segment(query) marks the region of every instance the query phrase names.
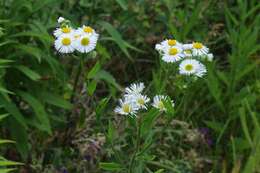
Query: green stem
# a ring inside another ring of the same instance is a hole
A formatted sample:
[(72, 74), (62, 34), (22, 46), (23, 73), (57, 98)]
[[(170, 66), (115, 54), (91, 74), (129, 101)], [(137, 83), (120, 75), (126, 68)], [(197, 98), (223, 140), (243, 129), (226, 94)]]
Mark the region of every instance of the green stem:
[(76, 74), (74, 82), (73, 87), (72, 95), (70, 100), (71, 102), (72, 103), (76, 94), (78, 82), (79, 82), (80, 75), (81, 75), (84, 64), (83, 57), (80, 57), (79, 63), (78, 65)]
[(140, 147), (141, 130), (141, 117), (138, 117), (138, 120), (136, 125), (137, 131), (137, 137), (136, 141), (135, 150), (131, 159), (129, 170), (129, 173), (134, 173), (134, 170), (133, 169), (135, 160)]

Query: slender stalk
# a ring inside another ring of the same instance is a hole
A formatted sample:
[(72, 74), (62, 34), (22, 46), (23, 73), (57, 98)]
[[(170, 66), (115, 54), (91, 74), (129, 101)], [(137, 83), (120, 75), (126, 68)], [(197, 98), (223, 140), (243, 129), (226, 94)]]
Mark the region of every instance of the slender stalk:
[[(84, 65), (84, 58), (83, 56), (79, 58), (77, 68), (75, 79), (73, 85), (73, 89), (72, 94), (70, 100), (71, 103), (73, 104), (74, 99), (76, 94), (77, 88), (79, 82), (80, 76), (82, 72)], [(75, 124), (76, 118), (71, 117), (71, 111), (68, 111), (66, 116), (67, 120), (69, 123), (66, 129), (66, 133), (68, 137), (69, 136), (72, 134), (70, 134), (71, 130), (72, 129), (76, 126)], [(73, 74), (73, 71), (72, 72)]]
[(79, 61), (79, 63), (77, 67), (77, 70), (74, 82), (73, 87), (72, 95), (70, 100), (71, 102), (72, 103), (76, 94), (78, 84), (80, 76), (81, 75), (84, 64), (84, 61), (82, 56)]
[(131, 159), (129, 169), (129, 173), (134, 173), (134, 170), (133, 169), (135, 160), (140, 147), (141, 130), (141, 117), (138, 117), (138, 120), (136, 126), (137, 130), (136, 128), (137, 132), (137, 137), (135, 146), (135, 150)]

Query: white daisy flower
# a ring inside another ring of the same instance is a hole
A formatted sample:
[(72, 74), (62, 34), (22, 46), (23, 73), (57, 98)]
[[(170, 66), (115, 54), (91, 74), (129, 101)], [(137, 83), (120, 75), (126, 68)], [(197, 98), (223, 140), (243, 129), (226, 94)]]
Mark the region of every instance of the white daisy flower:
[(73, 44), (76, 50), (77, 50), (82, 53), (87, 53), (95, 49), (97, 42), (98, 38), (98, 34), (90, 36), (91, 35), (82, 34), (84, 35), (75, 35), (74, 33), (74, 38), (76, 38), (75, 42)]
[(167, 39), (158, 44), (156, 44), (155, 49), (160, 52), (164, 52), (168, 50), (169, 48), (174, 47), (176, 46), (181, 47), (182, 44), (177, 41), (178, 40), (171, 39)]
[(71, 34), (64, 34), (60, 36), (55, 40), (54, 45), (56, 50), (61, 53), (70, 53), (74, 51), (75, 50), (73, 45), (74, 39), (73, 35)]
[(181, 47), (175, 46), (176, 47), (171, 47), (166, 50), (162, 58), (165, 62), (176, 62), (178, 61), (184, 57), (185, 57), (184, 52), (183, 54), (183, 49)]
[(59, 17), (57, 21), (59, 23), (61, 23), (65, 21), (65, 18), (61, 17)]
[(114, 112), (119, 114), (124, 115), (136, 116), (137, 110), (139, 109), (137, 105), (135, 103), (128, 100), (124, 100), (124, 101), (120, 99), (119, 102), (119, 106), (116, 107), (114, 111)]
[(130, 95), (125, 95), (126, 100), (132, 101), (135, 102), (138, 107), (142, 109), (147, 109), (147, 104), (150, 100), (151, 99), (146, 96), (147, 95), (138, 94), (134, 94)]
[[(164, 102), (167, 101), (168, 97), (169, 96), (161, 95), (156, 95), (153, 99), (153, 101), (152, 106), (160, 110), (161, 111), (166, 111), (166, 106), (165, 108)], [(172, 105), (173, 107), (174, 105), (174, 104), (172, 100), (171, 99)]]
[(179, 73), (183, 75), (194, 75), (200, 77), (201, 77), (206, 73), (206, 69), (204, 65), (198, 61), (193, 59), (188, 59), (184, 60), (180, 63), (179, 68)]
[(98, 35), (92, 27), (83, 25), (82, 27), (78, 28), (76, 32), (80, 35), (90, 35), (88, 36), (92, 35), (91, 36), (93, 35), (94, 37), (98, 37)]
[(209, 49), (201, 43), (199, 42), (194, 42), (192, 45), (192, 49), (194, 57), (195, 56), (199, 56), (206, 55), (209, 51)]
[(73, 34), (74, 30), (74, 29), (68, 26), (64, 27), (58, 28), (54, 31), (53, 35), (56, 37), (60, 37), (58, 36), (64, 35), (71, 34), (69, 35)]
[(134, 83), (130, 85), (130, 86), (125, 89), (125, 91), (126, 95), (139, 94), (143, 91), (145, 87), (144, 83), (140, 82), (141, 83)]
[(157, 44), (156, 43), (155, 48), (159, 53), (162, 53), (164, 49), (162, 45), (161, 44)]
[(193, 44), (183, 44), (182, 46), (184, 50), (188, 50), (186, 49), (191, 50), (193, 48)]

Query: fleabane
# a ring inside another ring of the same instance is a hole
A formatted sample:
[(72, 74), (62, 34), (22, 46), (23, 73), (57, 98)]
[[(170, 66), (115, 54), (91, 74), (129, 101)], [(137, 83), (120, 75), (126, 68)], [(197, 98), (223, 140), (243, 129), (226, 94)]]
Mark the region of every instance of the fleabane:
[(192, 45), (192, 52), (194, 56), (198, 56), (207, 55), (209, 51), (209, 49), (201, 43), (199, 42), (193, 42)]
[(80, 35), (86, 35), (91, 36), (98, 37), (98, 35), (94, 29), (92, 27), (83, 25), (83, 26), (77, 29), (76, 32)]
[(141, 83), (134, 83), (130, 85), (130, 86), (125, 88), (125, 91), (126, 95), (139, 94), (143, 91), (145, 87), (144, 83), (140, 82)]
[(169, 48), (174, 47), (176, 46), (181, 47), (182, 44), (177, 41), (178, 40), (172, 39), (167, 39), (158, 44), (156, 44), (155, 49), (160, 52), (163, 53), (165, 53)]
[(119, 102), (119, 106), (116, 107), (114, 111), (114, 112), (119, 114), (124, 115), (136, 116), (136, 114), (139, 108), (135, 103), (129, 100), (124, 100), (120, 99)]
[(61, 36), (62, 35), (70, 35), (74, 33), (75, 31), (72, 27), (68, 26), (63, 26), (65, 27), (56, 28), (56, 29), (53, 33), (53, 35), (57, 38)]
[(194, 59), (188, 59), (184, 60), (180, 63), (179, 68), (179, 73), (183, 75), (194, 75), (200, 77), (201, 77), (206, 73), (206, 69), (204, 65), (198, 61)]
[(82, 53), (87, 53), (95, 49), (97, 42), (98, 38), (98, 34), (92, 35), (83, 34), (81, 35), (74, 35), (74, 38), (76, 38), (75, 42), (73, 44), (76, 50)]
[(163, 61), (167, 62), (168, 63), (176, 62), (180, 60), (184, 57), (186, 56), (184, 55), (182, 47), (178, 46), (173, 46), (175, 47), (170, 47), (167, 49), (165, 51), (162, 57)]
[(55, 41), (54, 45), (56, 50), (61, 53), (71, 53), (75, 50), (73, 44), (74, 40), (74, 36), (71, 34), (64, 34), (60, 36), (55, 40)]
[[(166, 111), (166, 106), (165, 108), (164, 102), (165, 102), (169, 99), (168, 96), (162, 95), (156, 95), (153, 99), (153, 101), (152, 106), (160, 110), (161, 111)], [(172, 100), (170, 100), (172, 104), (173, 107), (174, 105), (174, 104)]]
[(132, 102), (136, 102), (134, 103), (141, 109), (147, 109), (147, 104), (150, 100), (150, 98), (145, 95), (141, 94), (134, 94), (130, 95), (125, 95), (125, 98), (130, 101)]

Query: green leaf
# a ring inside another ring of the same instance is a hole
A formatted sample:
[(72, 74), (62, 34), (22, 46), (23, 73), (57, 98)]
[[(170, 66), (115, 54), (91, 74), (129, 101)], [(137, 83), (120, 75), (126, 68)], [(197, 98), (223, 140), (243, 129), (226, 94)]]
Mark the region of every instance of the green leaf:
[(124, 0), (116, 0), (116, 2), (120, 5), (123, 10), (127, 10), (127, 5), (128, 5), (126, 1)]
[(12, 117), (8, 118), (8, 127), (11, 133), (12, 139), (17, 142), (15, 143), (16, 147), (21, 155), (23, 159), (26, 159), (28, 155), (29, 151), (29, 147), (28, 136), (26, 130), (17, 120)]
[(109, 102), (110, 98), (105, 98), (101, 100), (98, 104), (95, 111), (96, 113), (96, 117), (97, 121), (99, 121), (101, 116), (102, 116), (103, 113), (104, 115), (104, 111), (106, 107), (108, 102)]
[(12, 140), (0, 139), (0, 144), (13, 143), (14, 143), (16, 142)]
[(160, 115), (158, 110), (156, 109), (150, 109), (152, 110), (148, 111), (144, 117), (142, 122), (140, 131), (141, 135), (142, 136), (146, 136), (146, 135), (152, 128), (158, 116)]
[(47, 103), (51, 104), (52, 105), (66, 109), (72, 109), (73, 105), (72, 104), (61, 97), (59, 96), (48, 92), (42, 91), (40, 95), (41, 95), (41, 99)]
[(162, 169), (160, 169), (155, 172), (156, 173), (162, 173), (166, 170)]
[(214, 98), (216, 101), (218, 105), (222, 110), (224, 113), (225, 109), (222, 102), (221, 97), (222, 99), (220, 85), (218, 80), (216, 76), (213, 71), (214, 71), (213, 67), (212, 66), (210, 67), (209, 65), (208, 70), (207, 81), (207, 85), (211, 94)]
[(0, 84), (0, 92), (7, 94), (15, 94), (15, 93), (8, 90), (2, 86)]
[(19, 91), (18, 94), (32, 107), (38, 119), (41, 123), (41, 124), (47, 133), (48, 132), (50, 134), (52, 133), (50, 124), (48, 115), (45, 111), (44, 107), (41, 103), (40, 101), (39, 101), (34, 97), (28, 93), (21, 91)]
[(24, 53), (33, 56), (31, 57), (35, 57), (38, 61), (39, 62), (41, 62), (41, 53), (40, 49), (36, 48), (35, 47), (21, 44), (14, 47), (19, 50), (20, 50)]
[(0, 173), (7, 173), (17, 170), (16, 168), (0, 168)]
[(122, 166), (120, 164), (112, 162), (108, 163), (109, 162), (100, 162), (99, 167), (104, 170), (111, 171), (118, 171), (122, 170)]
[(22, 72), (28, 77), (32, 80), (35, 81), (39, 80), (41, 77), (39, 74), (25, 66), (21, 65), (15, 67)]
[(98, 61), (93, 68), (92, 66), (92, 68), (88, 74), (87, 77), (89, 79), (95, 78), (94, 77), (101, 68), (101, 65)]
[(44, 41), (50, 44), (54, 41), (51, 36), (38, 32), (30, 31), (26, 31), (24, 32), (20, 32), (16, 34), (10, 36), (13, 37), (34, 37), (40, 39), (42, 41)]
[(87, 91), (90, 96), (92, 96), (94, 93), (96, 89), (97, 83), (97, 81), (95, 80), (91, 80), (93, 81), (88, 82), (87, 87)]
[(0, 64), (8, 64), (14, 62), (14, 60), (4, 59), (0, 59)]
[(101, 70), (95, 75), (95, 79), (103, 80), (110, 84), (112, 84), (112, 85), (120, 90), (122, 90), (122, 89), (118, 83), (117, 83), (115, 79), (109, 72), (102, 70)]
[(20, 112), (18, 108), (16, 106), (8, 96), (9, 95), (6, 95), (0, 94), (0, 104), (3, 105), (4, 109), (12, 115), (22, 126), (26, 128), (27, 126), (25, 122), (26, 122), (26, 121), (23, 116)]
[(109, 120), (108, 130), (107, 134), (108, 140), (112, 142), (113, 141), (115, 136), (116, 130), (112, 122), (110, 121)]
[(224, 125), (222, 123), (218, 122), (209, 121), (205, 121), (205, 124), (210, 128), (217, 132), (221, 132), (222, 129)]
[(24, 165), (21, 163), (12, 161), (4, 160), (0, 160), (0, 166), (11, 166), (20, 165)]
[(5, 118), (11, 114), (8, 113), (0, 115), (0, 121), (4, 119)]
[(244, 107), (240, 107), (239, 109), (240, 119), (242, 127), (242, 129), (244, 133), (247, 140), (251, 146), (253, 150), (254, 145), (253, 147), (253, 142), (251, 138), (250, 133), (248, 128), (246, 119), (246, 115)]
[(115, 41), (116, 43), (119, 47), (124, 53), (127, 57), (131, 59), (130, 55), (127, 49), (127, 47), (124, 40), (123, 39), (120, 33), (110, 24), (104, 21), (100, 21), (102, 22), (97, 22), (103, 27), (104, 27), (111, 36), (114, 42)]

